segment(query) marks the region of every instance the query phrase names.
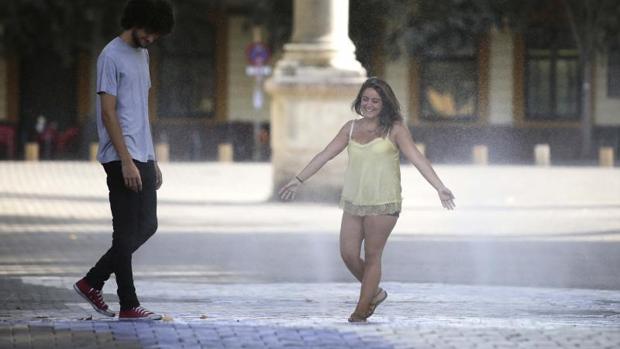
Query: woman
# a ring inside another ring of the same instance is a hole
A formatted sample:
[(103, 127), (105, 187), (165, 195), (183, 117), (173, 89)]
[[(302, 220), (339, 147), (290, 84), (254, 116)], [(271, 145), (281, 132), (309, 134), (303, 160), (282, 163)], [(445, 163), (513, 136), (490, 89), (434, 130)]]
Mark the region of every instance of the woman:
[[(399, 104), (390, 86), (383, 80), (372, 77), (363, 83), (351, 107), (362, 119), (348, 121), (325, 149), (315, 156), (301, 172), (280, 189), (279, 194), (283, 200), (292, 200), (301, 184), (307, 180), (331, 159), (347, 148), (349, 157), (340, 205), (343, 209), (340, 236), (340, 247), (341, 255), (348, 269), (361, 283), (361, 290), (357, 306), (349, 318), (348, 322), (363, 322), (374, 313), (376, 307), (387, 298), (387, 292), (379, 287), (381, 276), (381, 257), (386, 242), (397, 221), (401, 209), (400, 152), (417, 168), (424, 177), (437, 191), (444, 208), (451, 209), (455, 207), (453, 194), (439, 179), (428, 160), (417, 150), (408, 128), (404, 125)], [(360, 256), (362, 241), (364, 245), (364, 260)]]

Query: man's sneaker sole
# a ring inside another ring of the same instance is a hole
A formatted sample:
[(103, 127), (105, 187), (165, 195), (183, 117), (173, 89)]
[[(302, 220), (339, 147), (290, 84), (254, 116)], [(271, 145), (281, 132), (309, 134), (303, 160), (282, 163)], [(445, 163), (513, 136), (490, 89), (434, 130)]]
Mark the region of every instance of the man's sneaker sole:
[(103, 315), (110, 317), (115, 317), (116, 314), (113, 312), (100, 309), (94, 304), (90, 300), (87, 295), (83, 294), (81, 290), (78, 288), (76, 284), (73, 284), (73, 288), (76, 292), (79, 295), (89, 304), (93, 307), (94, 310)]
[(119, 315), (119, 320), (122, 321), (135, 321), (133, 320), (140, 321), (155, 321), (162, 320), (163, 316), (159, 314), (151, 314), (151, 315), (144, 317), (120, 317)]

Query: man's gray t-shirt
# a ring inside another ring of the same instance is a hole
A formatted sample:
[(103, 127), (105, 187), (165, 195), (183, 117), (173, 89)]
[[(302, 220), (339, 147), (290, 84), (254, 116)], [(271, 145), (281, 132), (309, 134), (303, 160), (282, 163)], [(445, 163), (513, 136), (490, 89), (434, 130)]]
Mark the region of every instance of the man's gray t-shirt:
[(155, 159), (148, 112), (148, 92), (151, 85), (150, 79), (148, 50), (141, 48), (135, 48), (124, 42), (120, 37), (116, 38), (107, 44), (99, 56), (97, 63), (97, 101), (96, 106), (99, 147), (97, 158), (102, 164), (121, 159), (112, 144), (108, 133), (103, 123), (100, 93), (105, 93), (116, 97), (116, 111), (126, 146), (133, 159), (142, 162)]

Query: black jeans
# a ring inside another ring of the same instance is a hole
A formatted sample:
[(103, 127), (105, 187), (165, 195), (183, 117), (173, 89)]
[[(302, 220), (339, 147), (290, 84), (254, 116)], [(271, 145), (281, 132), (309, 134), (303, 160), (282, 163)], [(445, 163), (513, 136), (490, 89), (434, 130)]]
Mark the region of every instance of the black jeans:
[(113, 221), (113, 233), (112, 246), (86, 275), (86, 281), (95, 288), (100, 290), (113, 272), (115, 275), (118, 288), (117, 292), (121, 310), (126, 310), (140, 305), (135, 291), (132, 268), (132, 254), (154, 234), (157, 228), (157, 205), (155, 164), (152, 160), (146, 163), (134, 161), (140, 173), (142, 184), (142, 190), (136, 193), (125, 187), (120, 161), (115, 161), (103, 164), (107, 177), (107, 184), (109, 191), (109, 199)]

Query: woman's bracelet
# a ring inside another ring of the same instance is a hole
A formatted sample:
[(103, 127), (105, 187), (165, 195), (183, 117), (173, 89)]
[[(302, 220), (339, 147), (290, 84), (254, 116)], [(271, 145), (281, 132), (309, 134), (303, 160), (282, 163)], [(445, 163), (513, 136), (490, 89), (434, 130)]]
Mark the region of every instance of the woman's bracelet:
[(305, 182), (298, 177), (300, 176), (295, 176), (295, 177), (300, 183), (304, 183)]

